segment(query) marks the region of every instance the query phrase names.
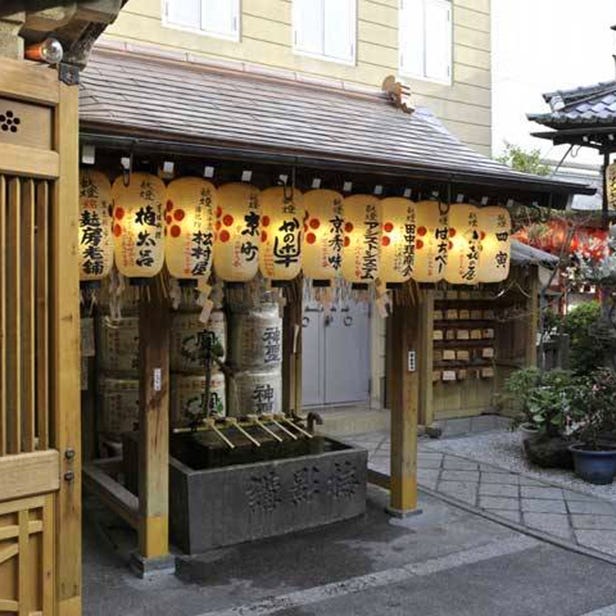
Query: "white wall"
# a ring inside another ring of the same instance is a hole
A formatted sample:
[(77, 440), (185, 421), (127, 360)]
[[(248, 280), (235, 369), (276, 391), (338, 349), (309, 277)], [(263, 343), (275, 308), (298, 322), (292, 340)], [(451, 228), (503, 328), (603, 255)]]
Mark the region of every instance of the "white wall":
[[(550, 141), (530, 137), (530, 132), (542, 130), (541, 126), (526, 119), (526, 112), (546, 112), (550, 108), (543, 102), (542, 93), (560, 89), (567, 89), (616, 79), (616, 71), (612, 53), (616, 53), (616, 38), (610, 26), (616, 24), (616, 0), (492, 0), (493, 153), (497, 155), (502, 152), (505, 140), (526, 147), (539, 147), (545, 159), (558, 162), (569, 146), (553, 147)], [(591, 149), (585, 148), (574, 159), (568, 158), (569, 163), (599, 164), (598, 158)]]

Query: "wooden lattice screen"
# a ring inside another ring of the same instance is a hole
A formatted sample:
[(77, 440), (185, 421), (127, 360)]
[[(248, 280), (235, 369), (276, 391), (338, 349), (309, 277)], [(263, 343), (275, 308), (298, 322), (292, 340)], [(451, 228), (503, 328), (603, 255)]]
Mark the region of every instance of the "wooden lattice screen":
[(48, 300), (49, 278), (48, 264), (49, 228), (49, 187), (47, 181), (0, 175), (0, 331), (6, 332), (6, 342), (0, 346), (0, 455), (21, 453), (47, 449), (49, 444), (48, 361)]

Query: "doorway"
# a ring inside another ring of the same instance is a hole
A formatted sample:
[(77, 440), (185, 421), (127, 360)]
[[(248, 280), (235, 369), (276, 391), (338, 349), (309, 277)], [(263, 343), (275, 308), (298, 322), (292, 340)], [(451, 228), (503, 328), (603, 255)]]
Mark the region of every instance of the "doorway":
[(302, 349), (303, 354), (302, 371), (302, 402), (304, 407), (329, 406), (368, 403), (370, 396), (371, 360), (370, 304), (351, 301), (334, 304), (328, 312), (317, 302), (308, 302), (304, 304), (303, 314)]

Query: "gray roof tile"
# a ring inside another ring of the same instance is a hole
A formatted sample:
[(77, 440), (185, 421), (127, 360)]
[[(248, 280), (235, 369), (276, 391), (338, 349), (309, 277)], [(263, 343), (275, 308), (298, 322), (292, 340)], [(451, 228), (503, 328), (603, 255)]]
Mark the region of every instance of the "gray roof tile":
[(543, 95), (544, 100), (549, 103), (554, 99), (560, 98), (564, 104), (563, 108), (544, 113), (526, 115), (530, 120), (552, 128), (573, 128), (579, 126), (597, 125), (601, 126), (616, 124), (616, 80), (573, 89), (547, 93)]
[(493, 178), (521, 189), (526, 185), (545, 191), (582, 192), (583, 186), (517, 172), (471, 149), (454, 136), (428, 110), (419, 108), (411, 116), (396, 108), (384, 93), (362, 94), (237, 72), (220, 71), (200, 65), (114, 51), (95, 51), (82, 75), (80, 118), (82, 128), (97, 129), (128, 135), (137, 131), (167, 138), (188, 137), (195, 143), (243, 147), (334, 159), (353, 163), (365, 162), (399, 166), (409, 170), (443, 170), (469, 178)]

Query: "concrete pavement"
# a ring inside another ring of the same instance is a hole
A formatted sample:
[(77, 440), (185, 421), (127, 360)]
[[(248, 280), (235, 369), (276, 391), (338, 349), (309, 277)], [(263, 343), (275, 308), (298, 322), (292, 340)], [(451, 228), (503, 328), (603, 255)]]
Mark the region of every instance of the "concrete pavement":
[(90, 501), (86, 511), (84, 546), (84, 568), (85, 614), (96, 616), (134, 615), (169, 616), (262, 616), (276, 613), (287, 616), (413, 614), (429, 615), (518, 616), (545, 614), (580, 616), (616, 603), (616, 566), (548, 544), (426, 494), (421, 494), (422, 515), (403, 520), (390, 519), (383, 511), (389, 496), (384, 490), (370, 487), (367, 514), (358, 519), (294, 535), (213, 551), (197, 557), (178, 557), (178, 577), (168, 575), (142, 581), (132, 576), (125, 564), (128, 549), (134, 545), (135, 536), (122, 522)]
[[(516, 528), (525, 528), (539, 536), (562, 541), (589, 553), (595, 553), (616, 563), (616, 507), (614, 503), (529, 477), (521, 473), (511, 472), (497, 466), (478, 462), (471, 459), (434, 450), (432, 440), (420, 443), (418, 457), (418, 482), (421, 487), (441, 495), (452, 502), (467, 505), (494, 518), (514, 524)], [(351, 437), (351, 441), (369, 450), (369, 468), (383, 474), (389, 474), (389, 433), (379, 432)]]

